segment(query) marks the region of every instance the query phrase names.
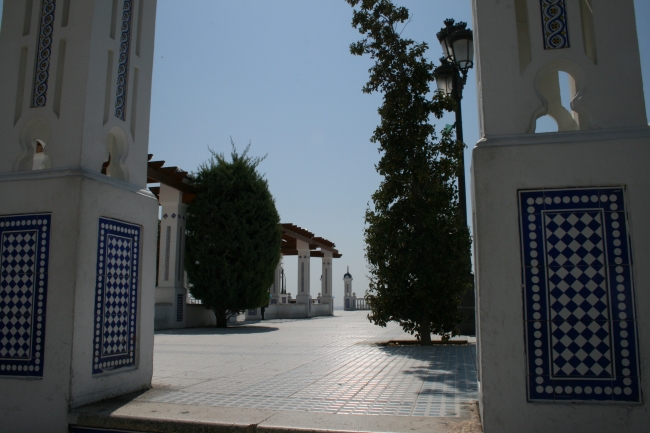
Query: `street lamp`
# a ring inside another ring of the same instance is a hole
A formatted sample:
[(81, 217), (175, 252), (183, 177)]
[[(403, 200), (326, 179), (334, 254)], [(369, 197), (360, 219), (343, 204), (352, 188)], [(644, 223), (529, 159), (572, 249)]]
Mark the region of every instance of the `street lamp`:
[[(436, 34), (443, 51), (444, 56), (441, 60), (441, 65), (434, 70), (434, 76), (436, 80), (438, 89), (455, 100), (456, 104), (455, 114), (457, 119), (455, 125), (457, 141), (464, 143), (463, 138), (461, 102), (463, 89), (466, 83), (468, 70), (473, 67), (473, 35), (471, 30), (467, 28), (467, 24), (463, 22), (455, 23), (454, 19), (446, 19), (445, 26)], [(459, 200), (463, 221), (467, 227), (466, 191), (464, 161), (464, 150), (460, 148), (458, 180)]]
[[(445, 26), (437, 35), (443, 51), (444, 56), (441, 60), (441, 65), (434, 70), (434, 76), (436, 80), (438, 89), (448, 96), (453, 98), (456, 103), (455, 113), (456, 119), (455, 126), (457, 141), (464, 144), (463, 136), (461, 103), (463, 90), (466, 83), (468, 70), (473, 67), (473, 35), (471, 30), (467, 28), (467, 24), (463, 22), (455, 23), (454, 19), (446, 19)], [(459, 201), (462, 216), (462, 220), (467, 228), (467, 216), (464, 153), (464, 145), (459, 148), (460, 153), (458, 157), (459, 165), (457, 175), (458, 179)], [(461, 309), (472, 309), (471, 315), (475, 317), (476, 294), (473, 289), (461, 302)], [(464, 331), (476, 332), (475, 323), (472, 328), (468, 329), (471, 322), (462, 322), (461, 328), (465, 327)], [(469, 278), (473, 285), (473, 276), (470, 272)], [(467, 259), (471, 262), (469, 254)]]

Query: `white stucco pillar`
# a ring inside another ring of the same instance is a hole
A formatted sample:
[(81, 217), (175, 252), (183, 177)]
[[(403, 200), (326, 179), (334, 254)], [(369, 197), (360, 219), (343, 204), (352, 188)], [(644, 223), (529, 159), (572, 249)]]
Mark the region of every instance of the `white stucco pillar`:
[(160, 236), (158, 270), (158, 285), (156, 291), (156, 312), (155, 325), (156, 329), (185, 328), (185, 301), (187, 292), (184, 282), (184, 258), (186, 219), (187, 205), (182, 203), (182, 192), (166, 185), (160, 184), (159, 201), (161, 207)]
[(321, 292), (321, 303), (328, 304), (333, 308), (332, 287), (332, 261), (333, 255), (331, 251), (323, 251), (322, 263)]
[(155, 273), (158, 202), (146, 185), (156, 1), (91, 1), (27, 0), (4, 2), (0, 38), (0, 218), (0, 276), (0, 301), (9, 306), (0, 310), (0, 335), (10, 338), (0, 338), (0, 431), (67, 433), (69, 409), (149, 388), (152, 376)]
[[(309, 244), (300, 240), (296, 240), (298, 255), (298, 273), (296, 303), (308, 304), (311, 302), (310, 289), (310, 253)], [(309, 305), (308, 310), (309, 312)]]
[(270, 305), (280, 304), (280, 293), (282, 289), (281, 283), (282, 261), (282, 256), (276, 267), (274, 274), (274, 282), (270, 289)]

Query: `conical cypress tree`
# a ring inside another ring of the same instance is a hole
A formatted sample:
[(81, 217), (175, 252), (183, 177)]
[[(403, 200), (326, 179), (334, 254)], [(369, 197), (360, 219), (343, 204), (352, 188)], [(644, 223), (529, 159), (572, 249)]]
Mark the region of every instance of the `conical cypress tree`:
[(197, 192), (195, 200), (189, 205), (187, 215), (186, 258), (185, 262), (190, 293), (216, 314), (217, 327), (226, 327), (228, 318), (248, 308), (256, 308), (267, 304), (269, 300), (269, 289), (273, 282), (275, 269), (280, 259), (281, 235), (278, 213), (266, 180), (257, 171), (257, 167), (264, 158), (252, 158), (248, 156), (249, 145), (240, 156), (232, 143), (231, 161), (227, 161), (224, 156), (211, 150), (212, 156), (192, 176)]

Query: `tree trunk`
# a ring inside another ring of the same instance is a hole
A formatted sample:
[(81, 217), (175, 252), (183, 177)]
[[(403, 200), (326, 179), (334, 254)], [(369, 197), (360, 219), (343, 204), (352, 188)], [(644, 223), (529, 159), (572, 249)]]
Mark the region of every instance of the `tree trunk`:
[(228, 319), (226, 310), (217, 310), (216, 312), (215, 310), (216, 322), (216, 327), (219, 328), (227, 328), (227, 325)]
[(422, 316), (421, 322), (419, 328), (420, 339), (421, 345), (431, 345), (432, 343), (431, 338), (430, 323), (429, 319), (428, 314), (424, 313)]

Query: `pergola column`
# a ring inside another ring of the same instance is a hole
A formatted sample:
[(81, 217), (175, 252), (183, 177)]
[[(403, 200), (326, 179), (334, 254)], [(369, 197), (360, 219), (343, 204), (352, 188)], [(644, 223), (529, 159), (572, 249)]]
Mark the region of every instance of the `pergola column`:
[(280, 293), (282, 289), (281, 281), (282, 261), (282, 257), (276, 267), (274, 274), (274, 282), (270, 289), (270, 305), (279, 304), (280, 302)]
[(301, 240), (296, 240), (297, 251), (298, 253), (298, 285), (297, 290), (296, 303), (307, 304), (311, 303), (310, 288), (310, 251), (309, 244)]
[(323, 251), (322, 264), (321, 291), (321, 303), (333, 305), (332, 290), (332, 263), (333, 253), (330, 251)]
[(162, 217), (160, 224), (160, 236), (158, 274), (158, 284), (156, 290), (156, 329), (185, 328), (185, 302), (187, 292), (184, 282), (184, 259), (186, 216), (187, 205), (183, 204), (181, 191), (161, 183), (159, 195)]

